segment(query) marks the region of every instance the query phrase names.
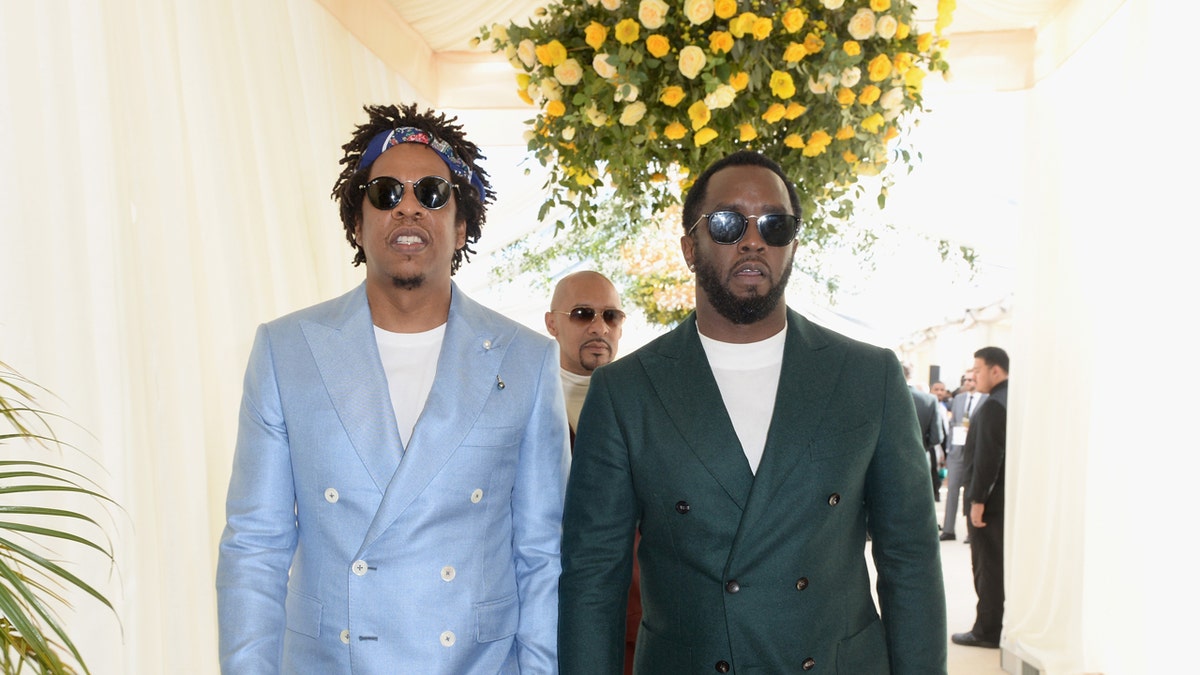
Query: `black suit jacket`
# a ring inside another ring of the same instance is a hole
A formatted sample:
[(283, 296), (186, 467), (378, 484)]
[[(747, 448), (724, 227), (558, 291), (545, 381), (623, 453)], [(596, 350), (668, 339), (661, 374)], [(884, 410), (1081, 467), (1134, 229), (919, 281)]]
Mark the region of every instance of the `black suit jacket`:
[(1004, 498), (1008, 380), (993, 387), (986, 398), (978, 407), (971, 418), (963, 453), (964, 467), (967, 478), (965, 497), (967, 503), (981, 503), (985, 505), (985, 512), (998, 516), (1003, 514)]

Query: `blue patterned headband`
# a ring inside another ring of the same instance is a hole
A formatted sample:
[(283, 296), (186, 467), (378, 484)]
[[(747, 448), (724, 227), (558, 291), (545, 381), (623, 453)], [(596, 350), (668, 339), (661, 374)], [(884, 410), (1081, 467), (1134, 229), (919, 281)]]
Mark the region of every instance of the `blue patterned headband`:
[(379, 132), (368, 142), (356, 169), (361, 170), (373, 164), (383, 152), (392, 147), (404, 143), (418, 143), (426, 145), (437, 153), (455, 175), (465, 179), (475, 188), (481, 200), (486, 198), (484, 187), (481, 179), (454, 151), (449, 144), (426, 131), (412, 127), (399, 127)]

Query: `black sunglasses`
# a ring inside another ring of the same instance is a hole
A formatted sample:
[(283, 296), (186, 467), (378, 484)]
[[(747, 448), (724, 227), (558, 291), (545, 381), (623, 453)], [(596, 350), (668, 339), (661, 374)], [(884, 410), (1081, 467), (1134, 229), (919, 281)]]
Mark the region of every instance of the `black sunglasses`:
[[(591, 307), (581, 307), (574, 308), (568, 312), (567, 311), (551, 310), (552, 313), (568, 315), (571, 321), (585, 325), (590, 325), (595, 319), (597, 315), (597, 310)], [(620, 326), (625, 319), (625, 314), (621, 309), (605, 309), (600, 312), (604, 322), (611, 328), (616, 328)]]
[(406, 182), (412, 184), (414, 194), (419, 204), (426, 209), (433, 210), (441, 209), (448, 203), (451, 192), (458, 187), (442, 177), (430, 175), (414, 181), (402, 181), (390, 176), (380, 176), (359, 187), (365, 188), (367, 198), (374, 207), (381, 210), (392, 210), (402, 201)]
[(758, 232), (765, 243), (771, 246), (780, 247), (789, 244), (796, 236), (800, 220), (798, 216), (789, 214), (744, 215), (735, 211), (718, 211), (707, 214), (702, 214), (688, 231), (690, 236), (702, 220), (707, 218), (709, 234), (716, 244), (730, 245), (738, 243), (743, 237), (747, 229), (750, 219), (755, 219)]

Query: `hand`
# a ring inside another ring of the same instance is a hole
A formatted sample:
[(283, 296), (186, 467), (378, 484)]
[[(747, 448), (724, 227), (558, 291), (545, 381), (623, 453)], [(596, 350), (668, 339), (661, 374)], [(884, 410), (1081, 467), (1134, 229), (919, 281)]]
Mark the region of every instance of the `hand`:
[(986, 524), (983, 519), (985, 509), (985, 505), (981, 503), (972, 503), (970, 513), (970, 520), (973, 527), (978, 528), (986, 527)]

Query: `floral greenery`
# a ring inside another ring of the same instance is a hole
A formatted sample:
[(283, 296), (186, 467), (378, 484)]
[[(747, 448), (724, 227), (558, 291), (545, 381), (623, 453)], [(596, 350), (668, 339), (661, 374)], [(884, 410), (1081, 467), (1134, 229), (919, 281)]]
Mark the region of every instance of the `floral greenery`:
[[(8, 675), (22, 672), (27, 668), (36, 673), (62, 673), (89, 672), (83, 658), (53, 610), (53, 604), (68, 606), (60, 589), (75, 586), (112, 610), (113, 606), (101, 593), (54, 560), (48, 546), (52, 542), (67, 542), (97, 552), (112, 561), (112, 546), (106, 539), (102, 545), (71, 531), (81, 524), (104, 535), (104, 528), (93, 518), (80, 512), (43, 505), (35, 495), (72, 494), (102, 503), (112, 503), (110, 498), (99, 492), (84, 475), (59, 465), (20, 457), (16, 452), (6, 450), (0, 463), (0, 551), (0, 672)], [(30, 391), (34, 385), (0, 362), (0, 448), (17, 441), (19, 447), (45, 446), (51, 448), (71, 447), (56, 437), (50, 422), (58, 416), (36, 407)]]
[[(879, 175), (877, 201), (882, 206), (893, 169), (909, 166), (914, 156), (904, 142), (906, 128), (924, 108), (921, 93), (925, 74), (948, 71), (941, 35), (954, 9), (954, 0), (939, 0), (933, 31), (916, 31), (913, 4), (904, 0), (561, 0), (538, 11), (528, 26), (497, 24), (481, 30), (480, 38), (506, 54), (517, 71), (519, 94), (538, 109), (527, 138), (530, 152), (549, 169), (549, 195), (538, 217), (565, 213), (578, 229), (602, 225), (602, 205), (615, 202), (618, 219), (636, 230), (644, 219), (677, 203), (693, 176), (717, 159), (739, 149), (759, 150), (776, 159), (800, 189), (803, 222), (802, 242), (820, 246), (839, 234), (865, 190), (861, 177)], [(567, 227), (560, 217), (556, 229)]]

